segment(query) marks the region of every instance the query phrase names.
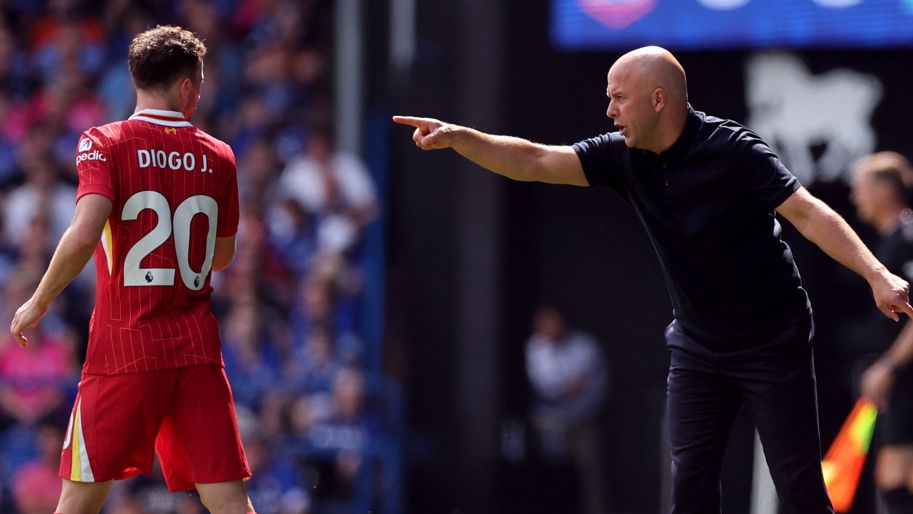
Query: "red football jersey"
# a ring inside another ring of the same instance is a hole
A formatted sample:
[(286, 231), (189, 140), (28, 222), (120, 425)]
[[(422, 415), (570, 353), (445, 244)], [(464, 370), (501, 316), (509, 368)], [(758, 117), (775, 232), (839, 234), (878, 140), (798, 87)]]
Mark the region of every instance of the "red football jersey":
[(125, 120), (90, 129), (80, 137), (76, 160), (79, 179), (77, 199), (87, 194), (102, 194), (114, 204), (95, 255), (97, 282), (96, 304), (89, 327), (89, 344), (83, 372), (91, 374), (123, 374), (207, 364), (222, 364), (218, 325), (210, 307), (210, 276), (216, 238), (236, 235), (239, 219), (237, 179), (233, 152), (228, 145), (193, 126), (179, 112), (145, 109)]

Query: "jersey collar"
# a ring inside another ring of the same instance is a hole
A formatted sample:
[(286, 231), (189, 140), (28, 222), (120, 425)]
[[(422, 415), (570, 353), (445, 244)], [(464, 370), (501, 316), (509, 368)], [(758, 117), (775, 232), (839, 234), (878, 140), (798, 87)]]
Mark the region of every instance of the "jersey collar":
[(193, 125), (185, 119), (182, 113), (176, 111), (153, 109), (148, 108), (135, 112), (129, 119), (134, 119), (149, 122), (154, 124), (172, 127), (188, 127)]
[(701, 126), (701, 118), (689, 103), (685, 125), (682, 132), (678, 138), (670, 148), (660, 154), (665, 161), (672, 162), (680, 160), (688, 151), (694, 138)]

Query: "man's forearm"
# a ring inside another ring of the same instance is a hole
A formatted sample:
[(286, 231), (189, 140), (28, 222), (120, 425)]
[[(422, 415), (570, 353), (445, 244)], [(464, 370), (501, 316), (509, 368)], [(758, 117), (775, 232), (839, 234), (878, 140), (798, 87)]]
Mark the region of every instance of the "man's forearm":
[(885, 267), (881, 264), (842, 217), (821, 201), (817, 201), (813, 210), (802, 225), (797, 225), (797, 229), (806, 237), (832, 258), (855, 272), (870, 282), (886, 271)]
[(64, 232), (52, 258), (48, 269), (32, 297), (42, 306), (47, 306), (61, 293), (64, 288), (78, 276), (91, 256), (98, 243), (97, 239), (93, 241), (88, 237), (80, 234), (71, 226)]
[(497, 174), (519, 181), (538, 181), (546, 183), (587, 186), (588, 181), (577, 153), (571, 146), (554, 146), (538, 144), (521, 138), (488, 134), (468, 127), (447, 123), (435, 119), (409, 116), (393, 116), (393, 122), (414, 127), (413, 142), (423, 150), (453, 149), (469, 160)]
[(844, 220), (823, 202), (814, 197), (803, 188), (799, 188), (777, 208), (777, 212), (785, 217), (806, 237), (834, 259), (866, 279), (871, 287), (876, 306), (889, 318), (899, 322), (898, 312), (902, 312), (913, 319), (913, 307), (909, 302), (909, 283), (891, 273), (878, 261)]
[(454, 135), (452, 148), (464, 157), (479, 165), (497, 174), (519, 181), (531, 181), (538, 180), (536, 169), (539, 157), (544, 153), (544, 146), (521, 138), (488, 134), (468, 127), (454, 126)]

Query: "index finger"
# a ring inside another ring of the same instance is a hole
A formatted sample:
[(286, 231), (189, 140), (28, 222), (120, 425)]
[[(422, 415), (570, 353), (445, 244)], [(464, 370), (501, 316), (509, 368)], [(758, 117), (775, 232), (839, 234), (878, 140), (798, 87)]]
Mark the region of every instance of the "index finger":
[(14, 338), (18, 343), (21, 347), (25, 348), (28, 344), (28, 340), (26, 336), (25, 337), (21, 331), (13, 331), (12, 334)]
[(430, 119), (426, 118), (407, 116), (403, 116), (397, 115), (392, 117), (392, 121), (395, 123), (400, 124), (413, 126), (417, 128), (420, 128), (430, 123)]
[(881, 304), (877, 305), (878, 309), (887, 317), (895, 322), (899, 321), (899, 317), (896, 312), (894, 304)]
[(901, 311), (902, 311), (911, 319), (913, 319), (913, 307), (909, 302), (905, 302), (899, 305)]

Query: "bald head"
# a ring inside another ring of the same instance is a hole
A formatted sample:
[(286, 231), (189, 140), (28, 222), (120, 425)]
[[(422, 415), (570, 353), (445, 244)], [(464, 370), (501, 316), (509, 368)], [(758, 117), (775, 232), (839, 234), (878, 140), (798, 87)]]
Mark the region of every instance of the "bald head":
[(683, 107), (687, 105), (687, 86), (685, 70), (672, 53), (665, 49), (657, 46), (648, 46), (633, 50), (625, 54), (616, 61), (612, 68), (623, 73), (631, 79), (639, 86), (649, 91), (658, 88), (664, 88), (671, 104), (679, 104)]
[(683, 131), (688, 110), (687, 85), (684, 68), (670, 52), (660, 47), (648, 46), (626, 53), (615, 62), (608, 73), (607, 94), (611, 100), (606, 114), (614, 120), (616, 127), (628, 146), (645, 149), (659, 153), (669, 148)]

